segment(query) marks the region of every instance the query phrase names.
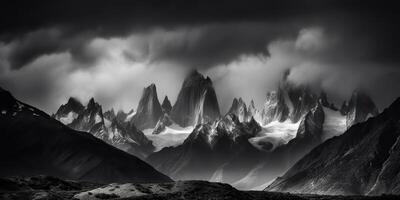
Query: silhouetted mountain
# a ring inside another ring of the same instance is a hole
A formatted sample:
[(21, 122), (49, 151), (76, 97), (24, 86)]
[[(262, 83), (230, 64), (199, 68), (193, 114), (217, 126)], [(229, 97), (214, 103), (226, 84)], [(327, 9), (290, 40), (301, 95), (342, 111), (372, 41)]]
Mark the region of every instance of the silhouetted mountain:
[(156, 124), (160, 118), (163, 114), (161, 106), (159, 102), (156, 90), (156, 88), (155, 84), (151, 84), (150, 86), (146, 87), (143, 91), (142, 96), (137, 107), (135, 116), (133, 116), (132, 121), (138, 129), (143, 130), (149, 128), (154, 128)]
[[(16, 100), (10, 93), (0, 88), (0, 127), (2, 127), (0, 145), (0, 156), (1, 160), (0, 171), (0, 176), (4, 177), (7, 176), (22, 175), (27, 176), (43, 174), (61, 177), (67, 179), (82, 180), (107, 183), (112, 182), (159, 182), (170, 181), (171, 179), (155, 170), (149, 165), (137, 158), (113, 147), (87, 133), (73, 130), (69, 128), (40, 110)], [(88, 106), (87, 114), (96, 113), (99, 107), (91, 100)]]
[(206, 78), (202, 75), (196, 71), (194, 71), (186, 78), (179, 93), (177, 100), (173, 107), (171, 111), (171, 115), (172, 120), (178, 124), (183, 127), (191, 126), (195, 125), (199, 122), (212, 122), (220, 116), (219, 107), (216, 94), (213, 87), (211, 79), (208, 77)]
[[(399, 140), (400, 132), (400, 97), (391, 106), (375, 117), (370, 118), (365, 122), (359, 123), (352, 126), (342, 135), (328, 140), (315, 148), (298, 162), (282, 177), (274, 181), (267, 189), (271, 191), (279, 191), (301, 193), (334, 194), (365, 194), (400, 193), (400, 171), (398, 170), (400, 166), (399, 158), (400, 152)], [(357, 100), (353, 98), (358, 103), (363, 100)]]

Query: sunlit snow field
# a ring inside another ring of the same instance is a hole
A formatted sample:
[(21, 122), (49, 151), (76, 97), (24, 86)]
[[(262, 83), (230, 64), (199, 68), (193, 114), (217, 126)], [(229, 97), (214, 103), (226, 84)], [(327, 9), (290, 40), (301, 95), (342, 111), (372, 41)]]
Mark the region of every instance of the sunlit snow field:
[(153, 130), (154, 129), (147, 129), (142, 132), (152, 141), (154, 146), (156, 147), (156, 151), (158, 151), (165, 147), (176, 146), (177, 146), (183, 143), (184, 141), (193, 130), (195, 128), (191, 126), (183, 128), (174, 124), (171, 126), (166, 128), (165, 130), (158, 134), (152, 134)]

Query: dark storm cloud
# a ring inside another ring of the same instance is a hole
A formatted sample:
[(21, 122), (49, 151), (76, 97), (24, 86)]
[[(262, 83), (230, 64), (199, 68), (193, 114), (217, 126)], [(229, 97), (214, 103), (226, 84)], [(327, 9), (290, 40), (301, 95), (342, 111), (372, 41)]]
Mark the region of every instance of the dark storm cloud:
[[(315, 0), (297, 1), (281, 0), (263, 1), (259, 0), (239, 1), (194, 1), (174, 0), (160, 1), (156, 0), (144, 1), (129, 1), (125, 0), (107, 1), (73, 1), (9, 1), (3, 4), (0, 13), (0, 39), (6, 43), (18, 39), (22, 40), (10, 54), (10, 64), (15, 69), (20, 68), (41, 55), (57, 52), (70, 51), (77, 61), (87, 63), (94, 62), (101, 54), (89, 51), (85, 47), (87, 41), (95, 37), (124, 37), (134, 32), (142, 32), (146, 33), (153, 28), (158, 27), (168, 30), (185, 27), (205, 27), (197, 41), (187, 40), (192, 46), (182, 43), (175, 45), (167, 44), (158, 48), (153, 57), (154, 60), (171, 60), (199, 67), (209, 67), (213, 65), (228, 62), (242, 54), (252, 54), (265, 53), (265, 45), (272, 40), (289, 35), (295, 35), (301, 28), (316, 24), (320, 25), (334, 32), (340, 33), (342, 38), (352, 41), (360, 40), (361, 44), (369, 47), (369, 52), (364, 53), (362, 58), (376, 61), (397, 62), (399, 53), (398, 31), (393, 21), (399, 16), (395, 6), (378, 4), (372, 1), (319, 1)], [(49, 35), (44, 30), (53, 29), (60, 31), (55, 35)], [(236, 24), (240, 25), (224, 25), (219, 27), (214, 24)]]
[(383, 105), (387, 105), (399, 89), (400, 41), (397, 20), (400, 14), (399, 8), (385, 1), (353, 0), (342, 1), (332, 0), (307, 0), (303, 1), (283, 0), (210, 1), (164, 0), (120, 0), (106, 1), (82, 0), (56, 1), (36, 0), (29, 1), (7, 0), (0, 5), (0, 83), (15, 94), (51, 112), (71, 94), (85, 99), (90, 95), (104, 99), (103, 105), (110, 107), (119, 104), (134, 106), (143, 86), (154, 81), (163, 95), (168, 94), (173, 101), (186, 72), (192, 68), (197, 68), (211, 76), (222, 100), (221, 104), (231, 104), (232, 94), (248, 99), (257, 98), (258, 103), (262, 102), (266, 91), (273, 88), (282, 71), (292, 67), (292, 79), (300, 82), (307, 82), (326, 88), (336, 88), (341, 91), (361, 86), (368, 87), (380, 96), (389, 84), (391, 95), (384, 95)]
[(167, 61), (178, 62), (183, 65), (200, 69), (209, 68), (221, 64), (227, 64), (242, 55), (253, 54), (258, 54), (268, 56), (267, 44), (277, 39), (292, 38), (296, 37), (297, 30), (301, 28), (296, 26), (288, 25), (281, 28), (278, 24), (268, 23), (244, 23), (234, 24), (229, 23), (225, 24), (216, 24), (206, 25), (187, 31), (182, 35), (178, 35), (179, 37), (173, 39), (155, 43), (156, 48), (151, 57), (152, 61)]

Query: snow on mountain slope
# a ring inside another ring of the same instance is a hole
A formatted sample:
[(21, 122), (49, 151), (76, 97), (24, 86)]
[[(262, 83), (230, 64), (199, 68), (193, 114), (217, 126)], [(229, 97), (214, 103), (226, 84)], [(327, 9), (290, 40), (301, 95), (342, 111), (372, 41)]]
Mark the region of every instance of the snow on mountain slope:
[(73, 121), (74, 120), (78, 117), (78, 114), (76, 112), (70, 111), (72, 112), (69, 112), (66, 116), (62, 117), (58, 120), (61, 120), (59, 121), (66, 125), (71, 124)]
[(165, 147), (177, 146), (183, 143), (184, 141), (189, 135), (193, 130), (195, 128), (192, 126), (190, 126), (183, 128), (176, 124), (173, 124), (169, 126), (166, 126), (164, 130), (158, 134), (151, 134), (153, 133), (153, 129), (145, 129), (143, 132), (148, 139), (152, 141), (154, 146), (156, 147), (155, 151), (158, 151)]
[(296, 123), (293, 123), (289, 120), (283, 121), (285, 122), (274, 121), (264, 126), (262, 126), (262, 130), (257, 135), (257, 136), (250, 138), (249, 141), (253, 146), (260, 150), (268, 151), (272, 151), (273, 150), (277, 147), (285, 144), (295, 137), (300, 123), (300, 121)]

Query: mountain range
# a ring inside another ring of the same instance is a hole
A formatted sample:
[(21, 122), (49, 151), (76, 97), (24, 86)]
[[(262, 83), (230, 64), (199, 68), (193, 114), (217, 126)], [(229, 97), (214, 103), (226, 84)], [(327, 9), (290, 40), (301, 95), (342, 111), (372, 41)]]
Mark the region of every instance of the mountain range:
[[(241, 98), (235, 98), (227, 114), (213, 121), (207, 120), (197, 123), (192, 131), (180, 145), (167, 147), (150, 155), (146, 160), (160, 171), (178, 180), (185, 180), (198, 179), (230, 183), (238, 189), (249, 189), (260, 188), (270, 182), (278, 175), (282, 174), (313, 148), (327, 139), (342, 133), (347, 129), (348, 122), (355, 119), (352, 112), (357, 113), (358, 120), (362, 121), (377, 114), (377, 109), (370, 98), (361, 91), (355, 91), (349, 101), (358, 103), (349, 104), (347, 113), (341, 114), (334, 104), (329, 102), (326, 94), (315, 95), (307, 86), (298, 86), (290, 83), (283, 79), (277, 90), (268, 92), (263, 109), (259, 111), (255, 108), (252, 100), (248, 107)], [(161, 124), (175, 124), (174, 120), (164, 117)], [(369, 113), (368, 115), (359, 113)]]
[(313, 148), (330, 139), (340, 135), (348, 129), (379, 114), (378, 110), (371, 98), (361, 90), (355, 90), (349, 100), (344, 102), (340, 108), (330, 101), (327, 94), (322, 91), (318, 95), (306, 85), (300, 85), (294, 84), (287, 80), (287, 74), (284, 75), (276, 90), (267, 92), (265, 102), (261, 109), (257, 109), (252, 100), (247, 106), (241, 97), (233, 99), (231, 107), (225, 115), (221, 115), (217, 97), (211, 79), (202, 75), (195, 70), (187, 76), (182, 85), (176, 101), (173, 106), (166, 95), (161, 105), (158, 98), (156, 86), (152, 84), (144, 89), (137, 108), (126, 113), (122, 111), (116, 112), (112, 109), (103, 113), (102, 108), (92, 97), (86, 106), (74, 98), (70, 98), (67, 103), (60, 107), (53, 117), (74, 130), (88, 132), (107, 143), (142, 159), (149, 163), (158, 170), (176, 180), (202, 180), (222, 182), (228, 183), (239, 189), (262, 189), (269, 185), (275, 178), (282, 175)]

